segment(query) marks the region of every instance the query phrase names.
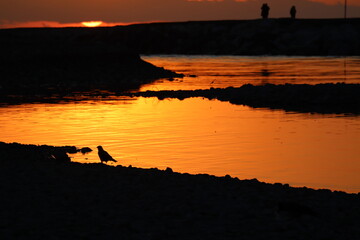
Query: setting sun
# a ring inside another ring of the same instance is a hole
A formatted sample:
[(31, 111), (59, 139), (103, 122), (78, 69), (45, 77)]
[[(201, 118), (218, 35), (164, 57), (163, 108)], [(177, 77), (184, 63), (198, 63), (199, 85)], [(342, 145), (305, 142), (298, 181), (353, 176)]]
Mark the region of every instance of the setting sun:
[(85, 22), (82, 22), (81, 24), (87, 27), (97, 27), (99, 26), (104, 22), (100, 21), (89, 21)]

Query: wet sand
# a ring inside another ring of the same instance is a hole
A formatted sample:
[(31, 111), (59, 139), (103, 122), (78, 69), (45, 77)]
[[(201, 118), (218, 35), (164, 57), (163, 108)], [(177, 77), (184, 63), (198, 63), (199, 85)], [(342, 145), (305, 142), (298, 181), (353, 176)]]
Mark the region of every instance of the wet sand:
[(159, 239), (356, 239), (360, 233), (358, 219), (360, 215), (359, 194), (349, 194), (342, 192), (333, 192), (329, 190), (315, 190), (307, 188), (293, 188), (286, 184), (269, 184), (260, 182), (255, 179), (249, 180), (240, 180), (229, 176), (216, 177), (208, 175), (195, 175), (175, 173), (171, 170), (145, 169), (121, 166), (114, 167), (102, 164), (83, 164), (70, 162), (60, 154), (53, 155), (54, 151), (74, 151), (74, 147), (58, 148), (54, 147), (0, 143), (0, 190), (2, 194), (1, 200), (0, 237), (4, 239)]

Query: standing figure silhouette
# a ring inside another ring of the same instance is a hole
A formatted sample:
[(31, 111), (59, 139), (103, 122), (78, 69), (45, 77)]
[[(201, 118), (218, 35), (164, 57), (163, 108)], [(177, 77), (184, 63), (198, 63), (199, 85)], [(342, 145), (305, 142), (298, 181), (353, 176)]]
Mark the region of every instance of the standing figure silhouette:
[(261, 8), (261, 15), (263, 19), (267, 19), (269, 15), (269, 12), (270, 8), (267, 3), (264, 3)]
[(296, 11), (297, 13), (296, 8), (295, 6), (292, 6), (290, 10), (290, 15), (292, 19), (295, 19), (296, 17)]

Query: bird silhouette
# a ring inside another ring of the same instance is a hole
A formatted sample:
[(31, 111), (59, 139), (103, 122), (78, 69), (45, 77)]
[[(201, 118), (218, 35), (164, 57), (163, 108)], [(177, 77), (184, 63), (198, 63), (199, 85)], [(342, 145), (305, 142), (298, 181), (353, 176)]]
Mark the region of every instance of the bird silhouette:
[(104, 150), (102, 146), (98, 146), (97, 149), (98, 147), (98, 155), (100, 159), (101, 163), (103, 163), (103, 162), (107, 163), (108, 161), (117, 162), (109, 153)]

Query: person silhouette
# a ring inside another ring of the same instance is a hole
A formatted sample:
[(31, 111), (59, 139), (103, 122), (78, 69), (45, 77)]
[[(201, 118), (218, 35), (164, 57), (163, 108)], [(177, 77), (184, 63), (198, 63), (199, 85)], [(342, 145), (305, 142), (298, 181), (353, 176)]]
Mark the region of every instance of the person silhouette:
[(292, 6), (290, 10), (290, 15), (292, 19), (295, 19), (296, 17), (296, 7), (294, 6)]
[(261, 15), (263, 19), (267, 19), (268, 17), (270, 8), (267, 3), (264, 3), (261, 8)]

